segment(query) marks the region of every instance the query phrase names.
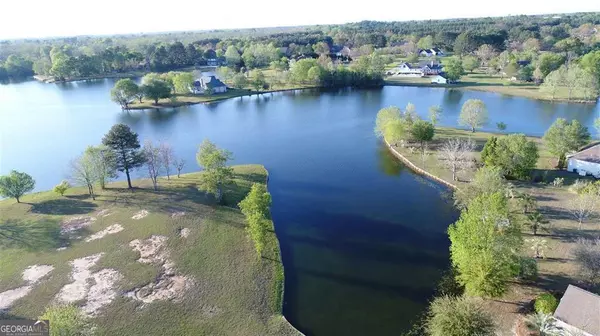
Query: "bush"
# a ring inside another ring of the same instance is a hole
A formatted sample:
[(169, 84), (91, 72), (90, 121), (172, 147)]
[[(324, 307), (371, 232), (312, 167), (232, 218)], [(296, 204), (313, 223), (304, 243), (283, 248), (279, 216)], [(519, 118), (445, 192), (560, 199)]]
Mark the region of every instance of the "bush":
[(555, 178), (553, 182), (553, 186), (558, 187), (562, 187), (564, 184), (564, 178), (556, 177), (558, 178)]
[(537, 262), (535, 258), (525, 257), (521, 257), (520, 260), (519, 278), (526, 280), (535, 280), (538, 275), (538, 267)]
[(89, 319), (76, 307), (71, 305), (64, 306), (52, 306), (46, 309), (45, 313), (38, 319), (43, 320), (49, 320), (51, 328), (50, 329), (50, 336), (91, 336), (95, 334), (95, 329), (94, 325), (90, 323)]
[(56, 185), (53, 189), (54, 192), (62, 196), (64, 195), (64, 194), (71, 186), (68, 181), (64, 180), (59, 183), (61, 184)]
[(589, 182), (584, 180), (577, 179), (568, 189), (569, 191), (573, 193), (580, 194), (582, 190), (588, 186), (589, 184)]
[(482, 309), (481, 305), (474, 299), (466, 297), (455, 297), (444, 296), (435, 298), (429, 308), (426, 324), (426, 328), (430, 336), (460, 336), (467, 335), (490, 336), (495, 335), (495, 324), (491, 315)]
[(536, 298), (534, 307), (536, 312), (544, 314), (553, 314), (556, 309), (558, 305), (558, 301), (552, 294), (548, 293), (543, 293)]

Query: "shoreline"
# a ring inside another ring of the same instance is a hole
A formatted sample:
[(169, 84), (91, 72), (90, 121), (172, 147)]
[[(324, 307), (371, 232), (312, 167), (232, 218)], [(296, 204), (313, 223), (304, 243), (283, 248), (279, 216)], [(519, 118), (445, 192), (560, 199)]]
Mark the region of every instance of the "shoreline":
[(468, 84), (461, 84), (460, 82), (456, 84), (440, 84), (418, 83), (403, 82), (403, 83), (386, 80), (384, 80), (384, 86), (416, 87), (431, 88), (456, 89), (461, 90), (469, 90), (481, 92), (496, 93), (494, 94), (504, 95), (512, 97), (518, 97), (553, 103), (565, 103), (588, 104), (597, 104), (599, 99), (593, 100), (571, 100), (564, 98), (559, 98), (553, 99), (544, 97), (530, 96), (521, 92), (513, 92), (500, 90), (497, 88), (509, 88), (512, 86), (494, 85), (485, 85), (479, 86)]
[(420, 175), (424, 176), (434, 181), (442, 184), (454, 190), (458, 190), (457, 186), (439, 177), (434, 175), (423, 169), (417, 166), (404, 156), (394, 149), (392, 145), (385, 139), (384, 140), (386, 146), (390, 152), (410, 169), (416, 173)]
[[(148, 105), (144, 103), (140, 104), (138, 103), (134, 103), (135, 105), (131, 106), (127, 109), (123, 109), (124, 111), (129, 110), (146, 110), (170, 108), (175, 108), (184, 106), (188, 106), (200, 104), (208, 104), (222, 101), (235, 98), (257, 95), (301, 90), (314, 89), (318, 89), (321, 87), (312, 87), (309, 86), (305, 87), (301, 87), (281, 89), (262, 91), (255, 91), (243, 89), (232, 89), (228, 92), (234, 91), (234, 95), (220, 94), (212, 96), (194, 95), (186, 95), (181, 97), (196, 99), (200, 99), (197, 101), (178, 101), (174, 103), (166, 102), (168, 103), (159, 103), (159, 105), (155, 105), (151, 103)], [(236, 95), (235, 91), (243, 91)], [(201, 100), (202, 98), (206, 98), (206, 100)]]

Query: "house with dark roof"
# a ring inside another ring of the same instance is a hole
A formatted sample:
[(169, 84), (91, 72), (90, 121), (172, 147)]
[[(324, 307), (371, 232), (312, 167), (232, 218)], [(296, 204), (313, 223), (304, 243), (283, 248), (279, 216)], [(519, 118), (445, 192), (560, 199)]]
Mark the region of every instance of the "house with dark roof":
[(223, 93), (227, 91), (227, 87), (225, 83), (224, 83), (215, 76), (211, 75), (209, 76), (203, 76), (196, 80), (194, 82), (190, 90), (193, 94), (201, 94), (209, 92), (212, 93)]
[(567, 156), (567, 171), (577, 173), (582, 176), (591, 175), (597, 178), (600, 178), (600, 144), (596, 144), (580, 151), (574, 154)]
[(443, 70), (443, 66), (440, 64), (433, 61), (429, 61), (431, 62), (424, 62), (420, 64), (420, 66), (425, 76), (426, 75), (439, 75)]
[(574, 335), (591, 336), (600, 336), (600, 296), (582, 289), (573, 285), (569, 285), (558, 306), (554, 314), (558, 327), (569, 332)]

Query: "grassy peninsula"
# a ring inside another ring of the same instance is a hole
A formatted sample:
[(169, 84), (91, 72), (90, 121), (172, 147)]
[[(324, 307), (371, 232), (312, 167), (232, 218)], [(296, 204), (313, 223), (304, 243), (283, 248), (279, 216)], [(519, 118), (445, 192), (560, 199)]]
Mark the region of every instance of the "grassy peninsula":
[[(159, 190), (154, 191), (150, 179), (136, 180), (134, 190), (128, 190), (126, 182), (112, 182), (92, 200), (84, 187), (70, 188), (63, 197), (50, 191), (25, 195), (18, 204), (12, 199), (0, 200), (0, 304), (5, 304), (3, 293), (30, 283), (32, 291), (10, 304), (3, 314), (8, 318), (37, 318), (57, 297), (73, 290), (64, 286), (73, 283), (73, 260), (95, 255), (100, 256), (96, 263), (89, 266), (89, 292), (73, 304), (90, 310), (100, 335), (298, 335), (281, 315), (283, 275), (277, 238), (271, 229), (265, 240), (263, 257), (259, 258), (247, 233), (245, 220), (236, 204), (245, 197), (253, 183), (266, 183), (267, 171), (260, 165), (234, 166), (234, 183), (225, 189), (222, 205), (216, 204), (213, 198), (198, 187), (202, 173), (190, 173), (168, 179), (161, 177)], [(42, 265), (52, 270), (33, 280), (22, 277), (24, 269), (39, 270)], [(103, 291), (93, 291), (110, 281), (110, 273), (114, 282)], [(173, 277), (170, 287), (161, 286), (161, 281)], [(135, 241), (147, 247), (136, 250)]]

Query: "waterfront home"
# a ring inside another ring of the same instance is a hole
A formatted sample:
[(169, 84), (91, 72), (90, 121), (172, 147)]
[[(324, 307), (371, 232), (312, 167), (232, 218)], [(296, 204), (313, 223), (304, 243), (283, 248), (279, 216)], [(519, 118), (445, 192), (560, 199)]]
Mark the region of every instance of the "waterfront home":
[(423, 71), (420, 67), (416, 66), (418, 67), (413, 66), (406, 62), (404, 62), (398, 66), (395, 70), (395, 71), (398, 76), (411, 77), (423, 77), (424, 75)]
[(433, 61), (429, 61), (431, 62), (425, 62), (420, 65), (421, 69), (425, 76), (426, 75), (437, 75), (441, 73), (443, 69), (442, 65)]
[(433, 77), (432, 76), (431, 83), (434, 84), (447, 84), (448, 82), (447, 78), (441, 75), (437, 75)]
[(196, 80), (194, 82), (190, 90), (193, 94), (202, 94), (208, 91), (212, 93), (223, 93), (227, 91), (227, 86), (220, 80), (213, 75), (208, 76), (203, 76)]
[(600, 144), (598, 144), (587, 148), (577, 153), (567, 156), (567, 171), (577, 173), (582, 176), (591, 175), (597, 178), (600, 178)]
[(558, 306), (554, 314), (558, 327), (569, 332), (569, 334), (587, 336), (600, 336), (600, 296), (582, 289), (573, 285), (569, 285)]
[(419, 50), (419, 55), (423, 57), (440, 56), (444, 56), (444, 52), (438, 48), (431, 48), (429, 49), (425, 49)]
[(346, 46), (332, 45), (334, 46), (331, 46), (329, 55), (331, 59), (336, 60), (348, 61), (352, 59), (350, 58), (351, 50)]

